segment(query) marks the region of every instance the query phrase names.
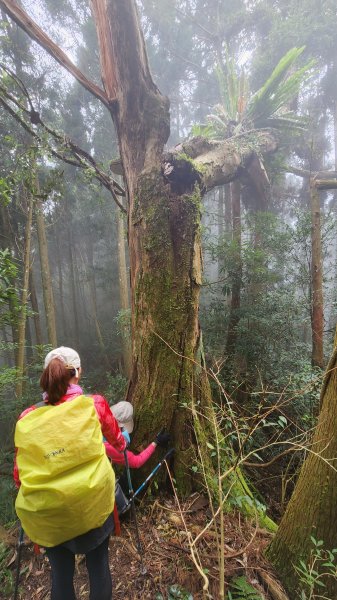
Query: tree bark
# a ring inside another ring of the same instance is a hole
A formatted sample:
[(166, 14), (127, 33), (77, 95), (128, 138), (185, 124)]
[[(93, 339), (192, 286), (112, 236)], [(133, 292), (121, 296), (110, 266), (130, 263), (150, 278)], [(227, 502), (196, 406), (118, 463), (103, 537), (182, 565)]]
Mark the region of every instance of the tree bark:
[[(125, 242), (125, 234), (124, 217), (121, 211), (117, 211), (117, 227), (118, 261), (119, 286), (120, 306), (125, 315), (130, 309), (128, 285), (128, 276), (126, 263)], [(132, 369), (132, 357), (130, 335), (129, 331), (127, 329), (122, 332), (122, 345), (123, 365), (124, 373), (127, 378), (130, 378)]]
[[(302, 558), (305, 563), (309, 562), (312, 546), (311, 537), (324, 542), (322, 547), (324, 551), (336, 548), (336, 530), (333, 524), (337, 522), (337, 408), (336, 399), (337, 377), (337, 346), (334, 351), (327, 368), (321, 394), (321, 410), (310, 451), (303, 465), (294, 491), (280, 524), (274, 540), (268, 551), (268, 556), (276, 568), (285, 586), (292, 598), (300, 598), (299, 591), (300, 586), (299, 577), (294, 568)], [(326, 588), (317, 587), (316, 593), (324, 591), (327, 598), (337, 598), (337, 581), (336, 577), (323, 577)], [(318, 563), (315, 568), (320, 568)]]
[(41, 326), (39, 310), (34, 278), (33, 269), (31, 266), (29, 276), (29, 283), (31, 306), (32, 306), (34, 323), (36, 344), (40, 346), (43, 344), (43, 340)]
[(311, 311), (312, 345), (312, 365), (323, 368), (324, 364), (324, 348), (323, 344), (324, 322), (323, 280), (322, 265), (321, 221), (320, 216), (320, 199), (319, 190), (337, 189), (337, 171), (318, 171), (312, 174), (308, 171), (290, 168), (288, 166), (287, 170), (301, 177), (310, 177), (310, 193), (312, 224), (312, 234), (311, 239), (312, 253), (311, 276)]
[[(220, 186), (217, 191), (218, 191), (218, 208), (217, 212), (218, 226), (218, 245), (219, 249), (223, 242), (224, 230), (224, 215), (225, 207), (224, 190), (224, 186)], [(222, 253), (218, 252), (218, 262), (217, 260), (218, 278), (220, 281), (223, 276), (224, 266), (223, 256), (222, 258)], [(221, 288), (221, 284), (219, 287)]]
[(89, 233), (86, 237), (86, 243), (85, 247), (86, 261), (83, 259), (83, 266), (86, 280), (88, 284), (92, 310), (91, 315), (93, 319), (98, 342), (102, 357), (103, 362), (107, 371), (110, 371), (110, 364), (106, 348), (98, 315), (97, 304), (96, 282), (94, 260), (94, 251), (93, 242)]
[(311, 292), (312, 300), (311, 314), (312, 332), (312, 365), (322, 368), (324, 359), (323, 352), (323, 330), (324, 326), (323, 303), (323, 287), (322, 264), (321, 222), (320, 221), (320, 197), (319, 192), (314, 182), (311, 182), (310, 189), (312, 224), (312, 247), (311, 270), (312, 288)]
[(35, 200), (35, 210), (37, 229), (39, 247), (41, 270), (42, 287), (48, 336), (48, 343), (52, 345), (54, 348), (57, 347), (57, 340), (55, 314), (54, 304), (54, 300), (48, 253), (48, 249), (43, 211), (43, 205), (41, 200), (37, 173), (36, 175), (36, 186), (37, 192)]
[(241, 253), (241, 185), (238, 179), (231, 184), (232, 210), (233, 234), (235, 269), (233, 275), (230, 310), (225, 354), (231, 358), (235, 350), (237, 335), (237, 326), (240, 320), (239, 312), (241, 300), (242, 260)]
[(31, 239), (32, 231), (32, 220), (34, 199), (31, 191), (29, 194), (27, 206), (27, 218), (25, 232), (24, 257), (23, 262), (23, 277), (20, 315), (18, 325), (18, 339), (17, 364), (16, 362), (18, 376), (15, 390), (17, 398), (21, 398), (23, 390), (23, 384), (26, 338), (26, 324), (29, 284), (30, 262)]
[(65, 308), (64, 295), (63, 275), (61, 255), (60, 248), (60, 239), (61, 227), (57, 226), (55, 233), (56, 255), (57, 262), (58, 280), (59, 295), (60, 317), (62, 325), (62, 330), (63, 338), (65, 337), (67, 330), (67, 321)]
[(79, 310), (78, 305), (78, 296), (77, 283), (75, 279), (75, 256), (73, 250), (72, 226), (71, 219), (71, 214), (68, 206), (67, 215), (68, 213), (67, 224), (67, 237), (69, 256), (69, 279), (70, 277), (69, 285), (71, 293), (72, 316), (71, 320), (74, 326), (73, 334), (73, 338), (75, 342), (75, 347), (78, 348), (79, 346), (79, 325), (78, 314)]
[(228, 235), (230, 233), (232, 226), (232, 213), (231, 198), (231, 194), (230, 185), (226, 185), (224, 188), (225, 203), (224, 210), (224, 221), (225, 231)]

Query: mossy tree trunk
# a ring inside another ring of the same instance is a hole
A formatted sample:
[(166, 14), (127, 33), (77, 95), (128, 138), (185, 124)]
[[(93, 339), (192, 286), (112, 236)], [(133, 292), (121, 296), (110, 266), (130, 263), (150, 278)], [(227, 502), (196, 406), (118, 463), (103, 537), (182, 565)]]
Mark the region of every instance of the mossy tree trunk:
[[(191, 466), (195, 458), (195, 431), (204, 432), (204, 438), (197, 441), (206, 451), (207, 431), (207, 419), (203, 421), (203, 426), (196, 422), (195, 402), (198, 402), (198, 413), (210, 410), (211, 398), (207, 377), (202, 367), (202, 347), (198, 314), (202, 267), (200, 231), (201, 197), (206, 190), (234, 179), (239, 168), (255, 154), (252, 146), (246, 144), (243, 157), (235, 144), (213, 143), (201, 138), (182, 145), (172, 153), (164, 154), (164, 146), (169, 136), (169, 103), (154, 84), (150, 73), (135, 2), (131, 0), (92, 0), (91, 4), (96, 23), (100, 50), (102, 80), (110, 103), (110, 110), (117, 132), (128, 197), (128, 234), (130, 257), (133, 363), (127, 398), (134, 403), (136, 418), (134, 444), (137, 448), (150, 440), (163, 425), (171, 431), (176, 452), (175, 475), (181, 492), (191, 488)], [(264, 132), (256, 144), (269, 149), (277, 147), (271, 132)]]
[(190, 467), (194, 460), (193, 450), (192, 402), (201, 399), (204, 407), (209, 405), (210, 397), (203, 370), (196, 366), (194, 361), (200, 362), (200, 331), (198, 319), (198, 309), (201, 278), (200, 219), (200, 193), (197, 188), (194, 193), (178, 195), (173, 193), (156, 169), (139, 178), (137, 196), (143, 200), (134, 207), (132, 223), (134, 241), (137, 245), (138, 268), (133, 290), (134, 312), (133, 367), (128, 396), (136, 406), (136, 443), (141, 444), (152, 438), (163, 425), (173, 434), (173, 443), (177, 450), (175, 470), (180, 486), (187, 484), (186, 467)]
[[(311, 447), (300, 473), (298, 481), (274, 539), (268, 551), (268, 556), (275, 566), (284, 584), (292, 598), (300, 598), (299, 589), (301, 587), (295, 567), (302, 558), (308, 564), (310, 560), (310, 553), (313, 548), (311, 537), (323, 541), (322, 550), (331, 550), (337, 547), (337, 531), (334, 525), (337, 521), (337, 416), (336, 391), (337, 387), (337, 348), (335, 347), (332, 357), (328, 365), (321, 394), (321, 411)], [(327, 593), (327, 598), (337, 598), (337, 577), (326, 577), (322, 578), (325, 588), (318, 587), (316, 591)], [(320, 565), (316, 563), (315, 570), (319, 569)], [(322, 564), (323, 571), (328, 571)]]

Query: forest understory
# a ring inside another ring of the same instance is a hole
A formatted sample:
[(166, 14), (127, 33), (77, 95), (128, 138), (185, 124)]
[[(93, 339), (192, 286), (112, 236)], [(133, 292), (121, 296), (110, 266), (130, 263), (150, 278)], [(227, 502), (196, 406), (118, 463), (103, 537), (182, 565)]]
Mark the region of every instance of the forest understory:
[[(141, 564), (135, 541), (135, 527), (128, 515), (121, 523), (121, 536), (112, 536), (110, 540), (110, 568), (113, 580), (113, 600), (160, 600), (164, 599), (201, 600), (208, 598), (218, 600), (219, 572), (215, 540), (216, 532), (212, 526), (203, 534), (195, 547), (195, 551), (202, 559), (202, 567), (209, 581), (208, 593), (203, 592), (203, 581), (191, 556), (190, 542), (202, 532), (210, 517), (207, 498), (196, 493), (179, 505), (172, 497), (159, 497), (154, 500), (145, 500), (137, 506), (138, 523), (143, 550), (143, 562), (147, 574), (141, 574)], [(248, 522), (236, 511), (224, 516), (225, 540), (225, 576), (226, 586), (231, 581), (232, 598), (260, 598), (264, 600), (287, 600), (285, 596), (272, 568), (262, 555), (271, 538), (271, 533), (252, 522)], [(23, 547), (21, 566), (20, 600), (43, 600), (50, 597), (50, 568), (47, 558), (41, 553), (35, 555), (33, 545), (27, 540)], [(75, 585), (77, 598), (83, 600), (90, 597), (84, 557), (78, 555), (76, 564)], [(17, 534), (17, 526), (9, 530), (1, 530), (9, 550), (7, 564), (15, 578)], [(250, 595), (255, 588), (256, 596)], [(249, 593), (249, 582), (253, 586)]]

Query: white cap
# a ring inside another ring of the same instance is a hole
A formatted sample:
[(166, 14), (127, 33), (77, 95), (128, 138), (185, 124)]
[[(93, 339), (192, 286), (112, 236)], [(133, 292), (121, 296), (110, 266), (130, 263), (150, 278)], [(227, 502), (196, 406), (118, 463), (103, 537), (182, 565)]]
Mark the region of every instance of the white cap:
[(133, 430), (134, 425), (133, 420), (133, 407), (131, 403), (127, 401), (121, 401), (111, 407), (111, 410), (117, 421), (120, 428), (123, 427), (130, 434)]
[(68, 369), (74, 368), (77, 369), (81, 367), (81, 361), (78, 353), (74, 349), (62, 346), (61, 347), (54, 349), (47, 354), (45, 358), (44, 364), (44, 368), (46, 368), (52, 359), (56, 358), (62, 361)]

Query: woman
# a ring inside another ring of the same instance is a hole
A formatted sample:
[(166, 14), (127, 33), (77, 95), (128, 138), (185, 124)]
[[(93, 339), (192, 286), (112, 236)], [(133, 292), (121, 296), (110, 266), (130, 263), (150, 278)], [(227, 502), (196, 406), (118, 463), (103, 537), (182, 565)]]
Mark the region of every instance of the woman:
[[(153, 454), (158, 446), (164, 447), (167, 446), (170, 440), (170, 434), (162, 429), (157, 435), (154, 441), (149, 444), (143, 451), (137, 454), (127, 450), (128, 463), (130, 468), (141, 468), (145, 463)], [(111, 411), (115, 417), (120, 428), (130, 434), (133, 432), (133, 407), (131, 403), (127, 401), (121, 401), (111, 407)], [(106, 450), (108, 456), (114, 464), (125, 464), (125, 457), (113, 446), (109, 442), (105, 441), (104, 443)]]
[(15, 438), (16, 454), (14, 477), (19, 490), (16, 502), (16, 510), (25, 531), (34, 542), (45, 547), (51, 566), (52, 589), (51, 600), (75, 600), (73, 580), (76, 554), (85, 554), (90, 584), (90, 600), (111, 600), (112, 587), (108, 556), (109, 536), (115, 526), (113, 518), (115, 481), (113, 471), (105, 453), (102, 436), (120, 453), (126, 448), (126, 440), (119, 428), (106, 400), (100, 395), (84, 396), (81, 388), (78, 384), (81, 374), (81, 364), (79, 354), (71, 348), (61, 347), (47, 353), (40, 382), (43, 392), (43, 401), (25, 410), (20, 416), (16, 426)]

